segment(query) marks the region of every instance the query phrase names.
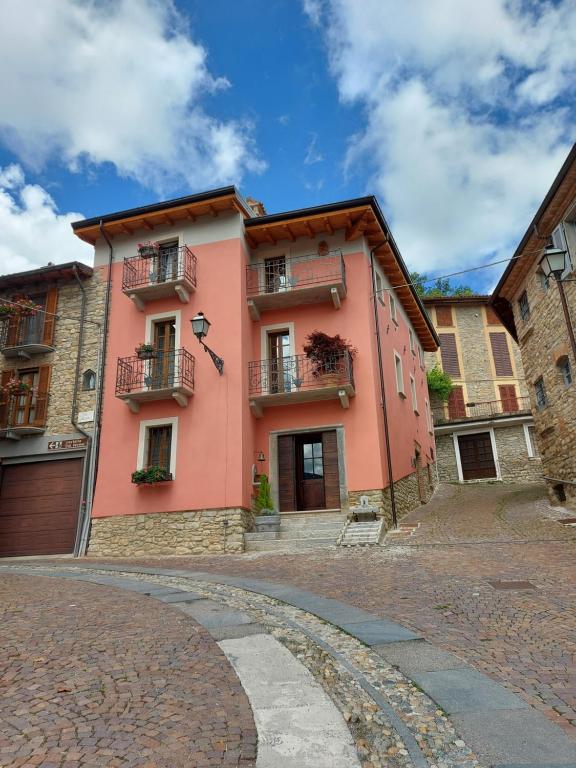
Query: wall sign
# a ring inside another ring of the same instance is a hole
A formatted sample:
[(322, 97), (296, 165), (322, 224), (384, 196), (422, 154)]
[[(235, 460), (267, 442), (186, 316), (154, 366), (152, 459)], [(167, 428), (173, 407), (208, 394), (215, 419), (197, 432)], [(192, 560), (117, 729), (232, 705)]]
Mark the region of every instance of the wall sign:
[(86, 437), (82, 438), (50, 441), (48, 443), (48, 451), (66, 450), (84, 448), (87, 444), (87, 438)]

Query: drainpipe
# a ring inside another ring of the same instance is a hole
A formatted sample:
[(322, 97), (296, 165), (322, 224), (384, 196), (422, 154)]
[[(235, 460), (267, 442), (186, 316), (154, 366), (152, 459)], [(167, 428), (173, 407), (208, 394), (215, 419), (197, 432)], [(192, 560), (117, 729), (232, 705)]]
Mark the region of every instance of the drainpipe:
[(94, 424), (91, 448), (87, 482), (87, 487), (85, 511), (79, 539), (77, 555), (82, 557), (86, 551), (89, 535), (95, 486), (97, 477), (100, 439), (105, 367), (111, 297), (112, 270), (113, 258), (113, 246), (104, 228), (102, 220), (100, 220), (99, 229), (109, 248), (108, 271), (108, 276), (105, 301), (104, 321), (100, 331), (100, 338), (98, 348), (97, 381), (97, 389), (94, 418)]
[(374, 262), (374, 253), (380, 245), (370, 250), (370, 259), (375, 330), (377, 344), (379, 375), (381, 394), (381, 404), (383, 415), (383, 423), (385, 436), (386, 450), (386, 457), (390, 491), (390, 496), (393, 528), (397, 528), (397, 514), (390, 442), (386, 397), (384, 374), (381, 345), (381, 337), (378, 313), (378, 298), (376, 294), (376, 284)]

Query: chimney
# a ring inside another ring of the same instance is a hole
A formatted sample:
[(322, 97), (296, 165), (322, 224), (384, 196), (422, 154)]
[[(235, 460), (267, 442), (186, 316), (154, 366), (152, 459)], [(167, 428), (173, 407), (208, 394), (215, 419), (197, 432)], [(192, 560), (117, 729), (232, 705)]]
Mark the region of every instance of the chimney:
[(262, 202), (258, 201), (251, 197), (247, 197), (246, 201), (250, 208), (252, 209), (256, 216), (266, 216), (266, 211)]

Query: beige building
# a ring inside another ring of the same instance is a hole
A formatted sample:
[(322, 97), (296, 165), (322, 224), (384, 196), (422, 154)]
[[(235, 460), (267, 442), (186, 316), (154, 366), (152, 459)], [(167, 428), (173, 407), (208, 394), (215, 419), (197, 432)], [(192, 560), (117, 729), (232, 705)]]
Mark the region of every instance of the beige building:
[(88, 492), (91, 448), (97, 395), (97, 378), (101, 321), (103, 317), (105, 288), (98, 274), (84, 264), (73, 262), (0, 277), (0, 556), (72, 553), (78, 549), (85, 502)]
[(576, 278), (573, 271), (576, 261), (576, 144), (569, 155), (527, 230), (493, 294), (492, 301), (494, 308), (520, 347), (534, 418), (536, 437), (551, 498), (557, 502), (566, 502), (576, 510), (576, 390), (573, 382), (575, 361), (567, 323), (561, 300), (560, 288), (553, 277), (547, 278), (540, 263), (547, 245), (566, 251), (562, 285), (566, 298), (569, 321), (573, 330), (576, 310)]
[(541, 479), (541, 465), (534, 442), (534, 424), (519, 349), (490, 305), (488, 296), (426, 298), (424, 302), (441, 342), (440, 351), (426, 354), (427, 370), (437, 366), (451, 377), (454, 387), (447, 403), (432, 399), (431, 404), (436, 444), (438, 473), (441, 481), (460, 482), (484, 480), (532, 481)]

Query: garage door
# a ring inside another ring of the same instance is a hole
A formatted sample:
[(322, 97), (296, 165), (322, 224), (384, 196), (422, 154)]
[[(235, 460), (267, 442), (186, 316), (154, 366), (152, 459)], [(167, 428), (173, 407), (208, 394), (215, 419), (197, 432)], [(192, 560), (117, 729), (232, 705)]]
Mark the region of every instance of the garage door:
[(490, 432), (467, 435), (462, 435), (458, 436), (461, 463), (463, 479), (466, 480), (490, 478), (494, 478), (497, 476), (491, 441)]
[(82, 459), (68, 459), (15, 465), (6, 465), (2, 468), (0, 478), (0, 556), (10, 556), (73, 553), (75, 539), (81, 490)]

